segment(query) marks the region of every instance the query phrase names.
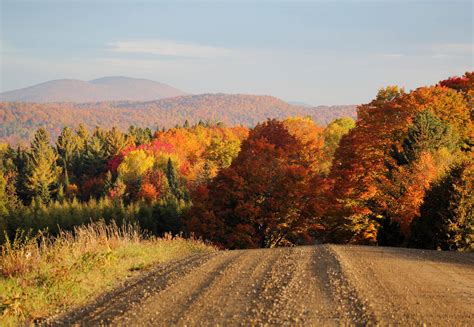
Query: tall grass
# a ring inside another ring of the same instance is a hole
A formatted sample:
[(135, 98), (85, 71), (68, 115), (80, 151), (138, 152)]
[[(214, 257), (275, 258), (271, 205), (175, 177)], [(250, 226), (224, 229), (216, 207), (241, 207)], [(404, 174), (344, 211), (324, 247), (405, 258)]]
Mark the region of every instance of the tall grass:
[(12, 240), (8, 240), (1, 246), (0, 267), (0, 325), (12, 325), (39, 320), (63, 311), (72, 306), (84, 303), (94, 295), (113, 287), (125, 278), (131, 276), (155, 263), (183, 257), (195, 253), (214, 251), (214, 248), (196, 240), (167, 236), (163, 238), (149, 237), (142, 235), (137, 225), (125, 224), (119, 227), (115, 223), (107, 224), (100, 221), (85, 226), (75, 227), (73, 231), (60, 231), (58, 236), (52, 237), (43, 232), (29, 238), (26, 233), (20, 233)]

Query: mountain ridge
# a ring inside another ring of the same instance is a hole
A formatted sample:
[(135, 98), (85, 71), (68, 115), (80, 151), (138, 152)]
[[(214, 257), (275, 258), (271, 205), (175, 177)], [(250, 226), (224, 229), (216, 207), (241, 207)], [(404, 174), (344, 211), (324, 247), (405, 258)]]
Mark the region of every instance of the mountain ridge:
[(278, 98), (271, 96), (267, 96), (236, 94), (208, 94), (181, 96), (145, 102), (129, 101), (114, 101), (79, 103), (42, 103), (0, 102), (0, 140), (12, 143), (19, 143), (30, 140), (34, 131), (41, 126), (47, 127), (53, 138), (57, 137), (61, 129), (65, 126), (77, 127), (80, 122), (91, 129), (97, 126), (108, 128), (115, 126), (122, 130), (126, 130), (131, 125), (142, 127), (149, 127), (153, 129), (160, 127), (170, 128), (176, 125), (182, 125), (187, 119), (190, 124), (194, 124), (200, 121), (222, 122), (230, 126), (242, 125), (251, 127), (270, 118), (281, 119), (298, 116), (302, 117), (309, 116), (320, 125), (324, 125), (337, 118), (348, 116), (356, 119), (356, 105), (321, 107), (305, 107), (293, 106)]
[(27, 102), (38, 103), (61, 102), (79, 102), (115, 101), (122, 100), (141, 101), (154, 100), (178, 96), (187, 95), (187, 93), (164, 83), (142, 78), (134, 78), (122, 76), (106, 76), (87, 81), (76, 79), (57, 79), (33, 85), (28, 87), (0, 93), (0, 101), (7, 102)]

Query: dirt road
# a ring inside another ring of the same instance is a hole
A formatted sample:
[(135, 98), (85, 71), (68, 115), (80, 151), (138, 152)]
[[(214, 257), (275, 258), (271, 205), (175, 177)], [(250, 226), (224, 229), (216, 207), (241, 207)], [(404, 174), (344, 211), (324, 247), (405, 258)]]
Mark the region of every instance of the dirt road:
[(320, 245), (322, 246), (232, 251), (219, 252), (209, 255), (196, 256), (162, 266), (110, 293), (103, 295), (89, 305), (59, 318), (52, 324), (111, 325), (183, 325), (192, 326), (215, 325), (345, 325), (388, 324), (415, 325), (430, 324), (451, 326), (456, 325), (474, 325), (474, 253), (449, 253), (393, 248)]

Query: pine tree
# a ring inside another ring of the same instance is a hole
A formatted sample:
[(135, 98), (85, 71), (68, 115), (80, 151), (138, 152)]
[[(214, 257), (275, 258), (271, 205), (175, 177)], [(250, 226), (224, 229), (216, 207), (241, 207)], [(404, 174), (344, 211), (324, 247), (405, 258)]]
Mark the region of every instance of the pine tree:
[(168, 184), (173, 194), (176, 194), (177, 188), (178, 190), (177, 175), (176, 177), (177, 174), (174, 166), (172, 162), (171, 158), (169, 158), (167, 164), (166, 176), (168, 181)]
[(78, 140), (69, 127), (65, 127), (60, 134), (56, 143), (56, 146), (59, 157), (59, 163), (63, 170), (64, 175), (63, 180), (65, 186), (67, 187), (69, 184), (70, 174), (72, 171), (73, 159), (77, 156), (78, 146)]
[(85, 151), (82, 158), (83, 172), (89, 176), (96, 176), (102, 172), (103, 172), (107, 158), (105, 146), (99, 136), (95, 135), (89, 139), (86, 145)]
[[(7, 182), (5, 178), (4, 177), (3, 173), (0, 173), (0, 221), (2, 216), (3, 218), (8, 212), (7, 208), (8, 206), (8, 199), (6, 187), (7, 187)], [(1, 221), (0, 224), (1, 226)]]
[(108, 131), (105, 135), (105, 152), (106, 154), (109, 158), (116, 155), (120, 153), (121, 150), (125, 147), (127, 140), (125, 134), (124, 134), (115, 127), (112, 128), (112, 129)]
[(63, 203), (65, 199), (64, 188), (63, 184), (60, 184), (58, 188), (57, 197), (57, 201), (58, 199), (59, 203)]
[(71, 169), (72, 173), (71, 175), (77, 179), (78, 179), (84, 174), (84, 170), (83, 159), (86, 149), (87, 143), (89, 142), (90, 136), (89, 132), (86, 127), (81, 123), (75, 131), (75, 135), (74, 136), (77, 142), (76, 147), (76, 151), (72, 159)]
[(34, 140), (31, 144), (30, 154), (29, 152), (30, 164), (28, 178), (28, 188), (30, 191), (32, 196), (37, 199), (40, 203), (46, 204), (50, 202), (51, 198), (51, 193), (55, 191), (59, 176), (61, 172), (61, 168), (56, 164), (58, 156), (54, 148), (51, 146), (49, 133), (44, 128), (40, 128), (35, 134)]
[(474, 249), (474, 166), (472, 162), (470, 164), (464, 163), (457, 165), (429, 191), (427, 193), (420, 211), (420, 218), (414, 221), (412, 228), (412, 234), (410, 242), (412, 246), (431, 249), (454, 250), (470, 250)]
[(168, 160), (167, 166), (166, 175), (168, 182), (169, 187), (171, 192), (178, 200), (182, 199), (186, 199), (186, 194), (181, 187), (178, 173), (170, 157)]
[(188, 128), (190, 127), (189, 121), (186, 119), (184, 124), (183, 127), (187, 129)]
[(105, 175), (104, 192), (104, 196), (107, 196), (109, 192), (114, 186), (112, 175), (112, 174), (109, 169)]
[(0, 244), (4, 243), (5, 234), (7, 230), (7, 225), (8, 205), (8, 199), (6, 187), (7, 183), (6, 180), (1, 172), (0, 173)]
[(16, 193), (20, 200), (24, 202), (28, 202), (31, 200), (30, 193), (28, 187), (28, 173), (30, 158), (27, 150), (19, 146), (18, 146), (13, 155), (13, 163), (15, 167), (16, 174), (15, 185)]
[(89, 138), (90, 137), (89, 132), (86, 127), (82, 124), (79, 124), (79, 126), (77, 130), (76, 129), (76, 134), (78, 138), (78, 149), (81, 150), (85, 147)]

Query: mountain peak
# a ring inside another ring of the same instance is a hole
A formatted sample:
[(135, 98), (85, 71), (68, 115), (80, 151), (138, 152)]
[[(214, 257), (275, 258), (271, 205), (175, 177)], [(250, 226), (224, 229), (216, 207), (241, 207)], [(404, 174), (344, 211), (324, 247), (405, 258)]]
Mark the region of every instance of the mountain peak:
[(187, 93), (166, 84), (146, 79), (133, 78), (122, 76), (107, 76), (88, 81), (84, 81), (76, 79), (61, 79), (49, 81), (21, 89), (0, 93), (0, 101), (19, 102), (76, 102), (80, 103), (87, 102), (112, 101), (148, 101), (179, 96), (186, 95)]

